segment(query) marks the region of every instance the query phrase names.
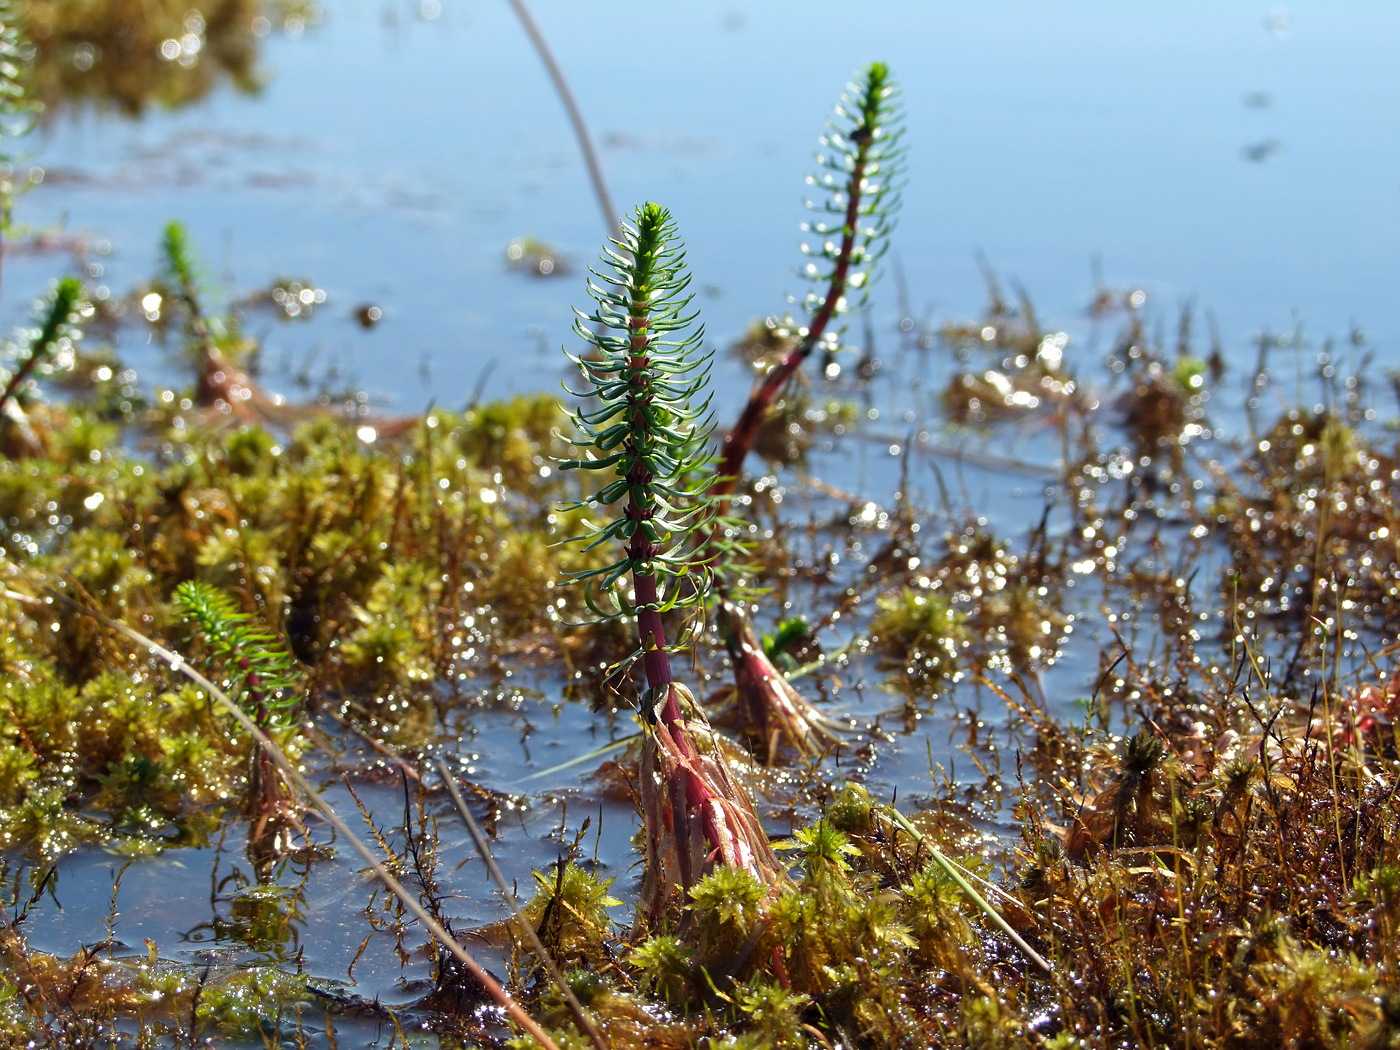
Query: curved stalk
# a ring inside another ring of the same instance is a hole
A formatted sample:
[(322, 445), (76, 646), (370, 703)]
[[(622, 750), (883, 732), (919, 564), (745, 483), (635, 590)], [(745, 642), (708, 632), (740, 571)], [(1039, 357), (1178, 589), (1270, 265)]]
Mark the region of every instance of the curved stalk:
[[(841, 215), (839, 227), (819, 219), (805, 224), (803, 230), (822, 240), (818, 248), (803, 245), (804, 254), (825, 258), (831, 266), (822, 292), (805, 297), (811, 313), (795, 347), (756, 384), (737, 420), (724, 438), (714, 489), (717, 519), (725, 516), (762, 423), (799, 368), (818, 346), (831, 342), (832, 324), (847, 308), (850, 292), (865, 291), (884, 248), (898, 202), (897, 174), (902, 155), (896, 89), (883, 62), (870, 65), (861, 82), (848, 88), (821, 143), (831, 151), (817, 158), (827, 173), (811, 180), (828, 191), (825, 201), (807, 203), (812, 212)], [(752, 632), (721, 578), (717, 584), (721, 599), (719, 615), (735, 671), (737, 710), (752, 732), (764, 739), (767, 762), (775, 761), (779, 743), (784, 741), (800, 754), (817, 755), (833, 744), (835, 724), (819, 713), (786, 679), (752, 640)], [(716, 521), (707, 547), (711, 561), (718, 566), (723, 560), (721, 519)], [(805, 273), (820, 278), (817, 264), (808, 262)], [(839, 232), (839, 242), (829, 238)]]
[(620, 214), (615, 207), (606, 183), (598, 157), (581, 110), (576, 101), (562, 69), (527, 6), (523, 0), (509, 0), (510, 5), (543, 65), (566, 112), (583, 158), (597, 203), (603, 215), (606, 230), (614, 229)]

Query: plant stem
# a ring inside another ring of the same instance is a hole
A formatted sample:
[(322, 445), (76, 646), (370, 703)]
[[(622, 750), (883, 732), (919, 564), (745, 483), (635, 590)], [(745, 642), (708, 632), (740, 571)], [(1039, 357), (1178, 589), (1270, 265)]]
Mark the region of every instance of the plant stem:
[(510, 5), (547, 72), (558, 96), (566, 111), (586, 166), (595, 197), (604, 218), (606, 228), (610, 231), (617, 227), (619, 213), (614, 206), (603, 175), (601, 165), (582, 114), (562, 70), (523, 0), (509, 0)]
[[(626, 445), (632, 465), (628, 472), (629, 494), (626, 514), (636, 525), (627, 547), (631, 561), (638, 632), (648, 690), (648, 702), (642, 705), (645, 721), (660, 720), (682, 760), (681, 774), (665, 784), (682, 884), (688, 888), (698, 875), (692, 869), (689, 847), (693, 814), (703, 814), (701, 825), (710, 849), (721, 852), (723, 839), (713, 817), (712, 793), (694, 770), (699, 756), (685, 728), (685, 718), (675, 688), (661, 613), (657, 576), (644, 568), (658, 552), (642, 525), (654, 515), (646, 486), (652, 481), (644, 444), (648, 431), (647, 412), (652, 394), (647, 387), (650, 314), (649, 290), (644, 286), (635, 290), (629, 308), (630, 339), (628, 413), (633, 428)], [(656, 747), (654, 734), (648, 734), (647, 746)]]
[(632, 465), (628, 473), (629, 497), (626, 514), (636, 525), (627, 549), (631, 560), (639, 638), (648, 685), (655, 692), (660, 692), (673, 681), (664, 628), (659, 610), (659, 591), (655, 575), (643, 569), (657, 553), (654, 545), (640, 525), (654, 514), (645, 489), (652, 479), (645, 458), (646, 449), (638, 445), (639, 436), (644, 438), (647, 428), (646, 414), (650, 398), (647, 382), (650, 302), (640, 288), (632, 299), (629, 317), (630, 339), (628, 415), (633, 425), (627, 448)]
[(713, 491), (726, 504), (741, 476), (745, 458), (753, 445), (761, 422), (778, 395), (824, 336), (846, 290), (857, 233), (865, 171), (872, 139), (868, 131), (859, 134), (856, 159), (849, 180), (842, 241), (825, 297), (802, 339), (754, 390), (735, 424), (724, 439), (718, 473), (720, 478)]

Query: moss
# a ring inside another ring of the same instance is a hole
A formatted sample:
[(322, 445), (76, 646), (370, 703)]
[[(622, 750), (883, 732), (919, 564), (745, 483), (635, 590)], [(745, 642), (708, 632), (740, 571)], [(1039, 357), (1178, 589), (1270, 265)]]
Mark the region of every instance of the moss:
[(802, 1026), (802, 1013), (810, 1002), (810, 996), (785, 989), (775, 983), (761, 980), (753, 980), (735, 989), (733, 996), (734, 1007), (741, 1020), (749, 1044), (785, 1050), (807, 1046), (807, 1038)]
[(608, 910), (622, 905), (621, 901), (610, 895), (611, 880), (602, 879), (570, 862), (550, 871), (536, 871), (532, 873), (537, 887), (536, 892), (523, 910), (524, 917), (534, 926), (543, 944), (561, 966), (576, 966), (600, 959), (604, 954), (604, 945), (611, 935), (612, 923)]
[[(0, 766), (16, 771), (0, 801), (0, 841), (9, 847), (29, 843), (45, 856), (60, 854), (78, 842), (134, 832), (145, 835), (196, 819), (202, 807), (220, 804), (235, 794), (247, 761), (247, 746), (230, 733), (225, 721), (212, 714), (206, 699), (192, 686), (167, 691), (153, 676), (139, 672), (106, 670), (78, 686), (62, 680), (50, 659), (35, 655), (11, 638), (3, 660), (18, 673), (0, 677), (0, 710), (6, 714), (0, 729)], [(84, 816), (68, 807), (82, 801)], [(110, 824), (94, 818), (101, 812), (110, 815)]]
[(260, 967), (238, 972), (204, 990), (200, 997), (197, 1008), (197, 1018), (228, 1037), (265, 1038), (291, 1019), (297, 1007), (310, 1000), (305, 977), (286, 973), (271, 967)]
[(848, 783), (841, 786), (825, 810), (825, 820), (832, 827), (848, 835), (869, 836), (875, 825), (876, 804), (868, 791), (862, 784)]
[[(1354, 416), (1300, 410), (1263, 427), (1235, 469), (1207, 479), (1133, 555), (1159, 559), (1169, 526), (1223, 557), (1219, 604), (1208, 611), (1175, 566), (1113, 571), (1103, 545), (1138, 542), (1125, 509), (1151, 517), (1137, 497), (1162, 478), (1110, 477), (1112, 459), (1085, 449), (1062, 539), (1033, 538), (1024, 551), (969, 519), (922, 551), (911, 528), (900, 554), (869, 575), (885, 590), (868, 622), (875, 655), (915, 693), (950, 691), (965, 671), (1002, 685), (1051, 662), (1071, 627), (1067, 561), (1091, 559), (1123, 638), (1099, 647), (1097, 718), (1079, 725), (1027, 690), (1015, 697), (1023, 783), (981, 765), (992, 750), (968, 745), (993, 792), (954, 782), (903, 824), (862, 785), (825, 786), (831, 766), (776, 775), (771, 820), (797, 813), (787, 880), (771, 890), (736, 868), (717, 869), (634, 943), (612, 920), (612, 883), (575, 864), (539, 872), (527, 915), (615, 1046), (905, 1045), (913, 1031), (932, 1045), (1098, 1047), (1159, 1044), (1383, 1047), (1397, 1043), (1400, 879), (1395, 870), (1396, 680), (1368, 665), (1324, 673), (1312, 617), (1338, 573), (1347, 578), (1345, 632), (1385, 639), (1395, 612), (1395, 456)], [(446, 687), (536, 674), (604, 707), (621, 706), (597, 679), (632, 646), (621, 633), (564, 631), (583, 611), (554, 579), (591, 558), (556, 542), (579, 531), (579, 515), (549, 509), (570, 485), (553, 470), (560, 410), (553, 398), (529, 398), (365, 430), (310, 418), (290, 432), (209, 426), (175, 399), (154, 414), (161, 437), (153, 451), (113, 439), (106, 411), (78, 402), (49, 418), (48, 459), (0, 460), (0, 505), (10, 537), (4, 568), (13, 587), (39, 591), (40, 581), (201, 656), (168, 599), (176, 581), (214, 582), (286, 640), (305, 668), (309, 719), (328, 737), (352, 730), (411, 751), (460, 732), (472, 709)], [(199, 694), (82, 617), (9, 603), (0, 608), (0, 846), (47, 861), (88, 843), (132, 859), (218, 831), (248, 785), (250, 745)], [(200, 974), (159, 961), (111, 960), (100, 1000), (73, 999), (107, 1024), (184, 1032)], [(258, 1039), (308, 1004), (305, 980), (263, 967), (210, 977), (197, 1013), (207, 1037)], [(270, 882), (225, 893), (217, 935), (271, 956), (286, 952), (300, 916), (295, 898)], [(0, 1041), (35, 1016), (16, 988), (43, 987), (52, 997), (34, 1009), (59, 1018), (78, 963), (20, 948), (0, 971)], [(540, 967), (524, 965), (512, 990), (570, 1047), (585, 1043)], [(1045, 975), (928, 852), (931, 844), (958, 861), (1014, 930), (1055, 964)], [(1204, 622), (1245, 623), (1240, 682), (1228, 683)], [(1143, 655), (1123, 627), (1146, 601), (1175, 641)], [(773, 633), (772, 654), (799, 654), (808, 634), (795, 617)], [(455, 1039), (463, 1020), (425, 999), (421, 1017)], [(780, 529), (762, 554), (800, 575)], [(866, 613), (855, 587), (841, 617), (858, 638)], [(1156, 374), (1190, 419), (1179, 375)], [(321, 764), (308, 739), (287, 735), (289, 747)], [(1249, 659), (1273, 678), (1256, 690)], [(1150, 728), (1124, 739), (1110, 731), (1125, 724)], [(861, 741), (862, 769), (882, 755)], [(859, 680), (858, 652), (840, 674)], [(1153, 379), (1133, 365), (1126, 385)]]
[[(174, 107), (198, 101), (225, 80), (247, 92), (257, 88), (255, 19), (265, 14), (280, 24), (291, 18), (302, 24), (313, 9), (311, 4), (278, 0), (205, 0), (192, 15), (189, 3), (160, 0), (93, 0), (75, 4), (57, 0), (34, 0), (26, 5), (26, 28), (40, 51), (35, 71), (36, 90), (50, 108), (87, 103), (112, 108), (135, 117), (151, 106)], [(202, 45), (185, 60), (172, 60), (160, 50), (164, 41), (180, 39), (193, 31)]]
[(647, 994), (675, 1006), (684, 1007), (694, 996), (693, 983), (697, 975), (693, 963), (693, 951), (679, 937), (669, 934), (659, 934), (648, 938), (631, 951), (628, 957), (628, 965), (636, 975), (640, 986)]
[(695, 920), (694, 932), (690, 941), (700, 949), (700, 959), (719, 959), (736, 950), (756, 928), (762, 916), (767, 890), (755, 876), (744, 869), (720, 866), (691, 887), (688, 909)]
[(870, 626), (871, 638), (893, 665), (901, 667), (910, 681), (935, 690), (947, 684), (957, 674), (962, 653), (970, 639), (965, 614), (955, 609), (947, 598), (936, 592), (905, 588), (895, 594), (881, 597)]

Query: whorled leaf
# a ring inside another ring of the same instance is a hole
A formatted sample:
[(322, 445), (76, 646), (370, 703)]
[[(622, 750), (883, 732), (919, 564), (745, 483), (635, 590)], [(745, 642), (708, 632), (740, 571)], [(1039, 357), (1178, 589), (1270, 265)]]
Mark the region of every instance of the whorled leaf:
[[(614, 544), (620, 555), (607, 564), (567, 575), (567, 581), (585, 586), (587, 604), (600, 620), (632, 616), (645, 609), (660, 611), (698, 606), (705, 596), (709, 571), (702, 556), (712, 517), (710, 438), (713, 426), (707, 393), (711, 355), (702, 348), (703, 330), (691, 308), (690, 279), (674, 220), (660, 204), (642, 204), (604, 252), (601, 267), (592, 271), (586, 288), (595, 305), (591, 312), (577, 311), (573, 330), (589, 347), (583, 354), (566, 353), (585, 379), (582, 389), (568, 391), (580, 404), (570, 413), (577, 435), (568, 439), (580, 452), (560, 467), (599, 475), (597, 490), (567, 506), (607, 516), (568, 540), (587, 550)], [(628, 574), (657, 581), (656, 601), (632, 601), (620, 592)]]

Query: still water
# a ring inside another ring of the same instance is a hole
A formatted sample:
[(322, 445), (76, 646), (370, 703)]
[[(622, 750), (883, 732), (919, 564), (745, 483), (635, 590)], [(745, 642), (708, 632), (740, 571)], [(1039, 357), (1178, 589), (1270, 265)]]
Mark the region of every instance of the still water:
[[(874, 57), (889, 61), (906, 90), (910, 182), (894, 252), (907, 277), (910, 311), (938, 319), (965, 319), (984, 302), (978, 255), (1029, 290), (1047, 324), (1079, 334), (1097, 263), (1109, 285), (1143, 287), (1169, 318), (1185, 300), (1214, 313), (1230, 356), (1239, 356), (1258, 329), (1303, 326), (1317, 338), (1364, 325), (1382, 357), (1400, 362), (1391, 297), (1400, 274), (1400, 79), (1393, 74), (1400, 10), (1384, 2), (1278, 9), (1249, 5), (874, 5), (863, 11), (823, 1), (798, 5), (541, 4), (537, 13), (592, 125), (619, 208), (653, 197), (671, 206), (687, 239), (710, 333), (723, 342), (794, 293), (802, 183), (822, 122), (845, 78)], [(604, 230), (560, 106), (505, 3), (332, 1), (317, 25), (263, 39), (257, 61), (262, 86), (250, 95), (223, 84), (194, 105), (133, 120), (85, 103), (58, 111), (31, 151), (51, 180), (21, 203), (21, 219), (110, 241), (103, 280), (120, 293), (152, 273), (159, 225), (172, 217), (187, 222), (216, 282), (230, 297), (281, 276), (308, 277), (330, 295), (320, 324), (268, 330), (268, 362), (316, 363), (404, 410), (464, 401), (483, 378), (486, 394), (554, 386), (557, 348)], [(506, 270), (506, 244), (525, 235), (556, 246), (574, 274), (544, 281)], [(14, 267), (8, 314), (54, 270), (51, 259)], [(383, 306), (386, 321), (370, 333), (353, 324), (351, 310), (364, 301)], [(889, 280), (873, 300), (877, 335), (897, 318)], [(155, 369), (160, 359), (134, 347), (130, 363)], [(743, 384), (737, 364), (719, 378)]]

